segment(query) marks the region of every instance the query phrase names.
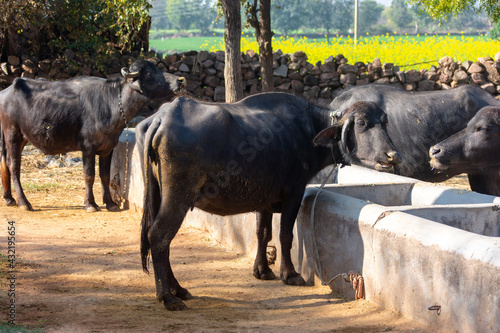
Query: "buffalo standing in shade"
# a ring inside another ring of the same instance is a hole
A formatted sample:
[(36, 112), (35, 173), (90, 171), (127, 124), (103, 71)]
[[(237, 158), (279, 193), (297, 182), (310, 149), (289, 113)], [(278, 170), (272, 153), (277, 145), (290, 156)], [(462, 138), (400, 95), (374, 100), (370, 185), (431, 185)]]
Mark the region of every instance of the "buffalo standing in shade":
[(79, 77), (65, 81), (53, 81), (16, 78), (10, 87), (0, 92), (0, 114), (2, 149), (0, 168), (4, 198), (9, 206), (16, 205), (16, 201), (11, 195), (11, 175), (17, 197), (17, 204), (28, 211), (33, 209), (22, 189), (20, 179), (21, 153), (25, 145), (29, 142), (46, 154), (58, 154), (74, 151), (82, 151), (85, 181), (85, 209), (90, 212), (98, 210), (98, 206), (95, 202), (92, 189), (95, 175), (95, 155), (99, 155), (99, 170), (103, 191), (103, 200), (108, 211), (119, 211), (118, 205), (112, 200), (109, 189), (111, 154), (127, 121), (131, 119), (147, 100), (165, 101), (173, 96), (185, 83), (185, 79), (162, 72), (150, 61), (138, 60), (128, 67), (122, 69), (123, 78), (105, 79), (94, 77)]
[[(365, 102), (357, 103), (332, 124), (331, 112), (308, 103), (300, 98), (285, 93), (264, 93), (249, 97), (233, 104), (207, 104), (183, 97), (162, 106), (156, 114), (143, 121), (137, 128), (137, 143), (144, 156), (145, 190), (144, 209), (142, 221), (141, 252), (144, 271), (148, 271), (148, 257), (151, 252), (156, 284), (157, 299), (169, 310), (181, 310), (187, 308), (181, 299), (188, 299), (191, 295), (175, 278), (170, 265), (170, 244), (180, 227), (187, 212), (194, 207), (219, 215), (229, 215), (257, 211), (258, 248), (252, 274), (257, 278), (265, 280), (276, 278), (266, 260), (266, 247), (272, 236), (272, 213), (281, 213), (280, 238), (282, 257), (280, 275), (284, 284), (303, 285), (305, 281), (295, 270), (291, 260), (292, 231), (306, 185), (316, 173), (329, 164), (355, 162), (372, 167), (387, 168), (399, 163), (400, 159), (385, 131), (386, 116), (377, 106)], [(314, 143), (330, 147), (316, 147)]]
[(438, 170), (445, 170), (456, 168), (460, 168), (470, 172), (486, 167), (500, 167), (500, 107), (489, 106), (481, 109), (476, 114), (469, 122), (466, 128), (443, 141), (431, 147), (429, 153), (431, 160), (430, 162), (431, 166)]
[(392, 86), (373, 84), (372, 85), (356, 87), (348, 90), (333, 100), (330, 107), (341, 112), (349, 108), (358, 101), (374, 101), (387, 115), (388, 119), (387, 132), (395, 147), (402, 154), (402, 163), (394, 168), (395, 173), (404, 176), (432, 182), (444, 181), (456, 175), (467, 172), (471, 190), (481, 193), (495, 195), (500, 195), (500, 168), (482, 166), (472, 169), (464, 165), (453, 165), (445, 171), (432, 169), (429, 163), (429, 148), (434, 145), (463, 129), (471, 118), (482, 108), (489, 105), (500, 106), (500, 101), (496, 100), (491, 94), (475, 85), (465, 85), (450, 90), (417, 92), (411, 92)]

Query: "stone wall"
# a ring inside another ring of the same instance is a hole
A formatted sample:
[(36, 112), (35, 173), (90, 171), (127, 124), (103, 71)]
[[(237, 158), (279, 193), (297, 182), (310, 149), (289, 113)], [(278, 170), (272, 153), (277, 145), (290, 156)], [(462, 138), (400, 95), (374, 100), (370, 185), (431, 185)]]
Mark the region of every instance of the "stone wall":
[[(392, 84), (400, 84), (404, 89), (418, 91), (448, 89), (464, 84), (477, 84), (494, 95), (498, 94), (500, 90), (500, 53), (496, 54), (495, 59), (488, 57), (479, 58), (476, 62), (469, 61), (457, 62), (449, 57), (445, 57), (439, 60), (439, 66), (432, 66), (428, 69), (403, 71), (399, 66), (389, 63), (383, 63), (377, 58), (371, 63), (358, 62), (350, 65), (344, 55), (331, 56), (322, 63), (311, 64), (307, 60), (307, 56), (304, 52), (298, 51), (293, 54), (284, 54), (279, 50), (273, 54), (274, 64), (274, 82), (276, 90), (290, 92), (321, 104), (329, 104), (340, 88), (348, 88), (353, 86), (373, 83)], [(188, 89), (195, 97), (213, 101), (224, 101), (224, 82), (223, 78), (224, 60), (224, 55), (222, 51), (211, 53), (202, 51), (166, 56), (164, 61), (157, 58), (160, 63), (165, 63), (169, 71), (176, 74), (185, 76), (188, 80)], [(246, 96), (259, 92), (261, 88), (259, 76), (260, 67), (257, 54), (251, 50), (242, 55), (242, 63), (243, 85)]]
[[(38, 78), (42, 78), (52, 80), (61, 80), (81, 75), (102, 77), (119, 75), (121, 68), (129, 65), (139, 57), (139, 52), (134, 52), (109, 61), (104, 65), (102, 69), (92, 68), (76, 57), (72, 51), (68, 50), (63, 57), (55, 59), (46, 59), (40, 60), (34, 57), (22, 56), (20, 57), (13, 55), (8, 56), (7, 62), (0, 62), (0, 88), (4, 88), (11, 84), (15, 77)], [(155, 54), (149, 54), (150, 57)], [(105, 76), (104, 72), (109, 74)]]
[[(273, 53), (274, 80), (275, 90), (289, 92), (320, 104), (328, 104), (343, 88), (374, 83), (401, 85), (406, 90), (419, 91), (448, 89), (465, 84), (476, 84), (496, 96), (500, 93), (500, 52), (495, 55), (495, 59), (483, 57), (474, 61), (455, 61), (449, 57), (441, 58), (437, 67), (433, 65), (426, 69), (405, 71), (403, 67), (390, 63), (383, 63), (377, 58), (369, 63), (358, 62), (351, 65), (343, 55), (332, 56), (324, 61), (313, 64), (309, 63), (307, 55), (300, 50), (292, 54), (284, 54), (279, 50)], [(186, 77), (188, 94), (203, 100), (221, 102), (225, 100), (224, 75), (224, 52), (192, 51), (178, 54), (162, 55), (151, 51), (145, 56), (155, 63), (161, 70)], [(87, 66), (79, 66), (69, 54), (61, 59), (39, 61), (34, 58), (9, 56), (8, 62), (0, 64), (0, 82), (4, 87), (10, 84), (14, 77), (20, 76), (33, 78), (64, 79), (77, 75), (88, 75), (105, 76), (100, 72)], [(257, 54), (253, 51), (248, 51), (241, 56), (244, 95), (251, 95), (261, 91), (260, 76), (260, 65)], [(106, 72), (116, 75), (121, 67), (129, 64), (136, 59), (137, 55), (126, 55), (109, 65)]]

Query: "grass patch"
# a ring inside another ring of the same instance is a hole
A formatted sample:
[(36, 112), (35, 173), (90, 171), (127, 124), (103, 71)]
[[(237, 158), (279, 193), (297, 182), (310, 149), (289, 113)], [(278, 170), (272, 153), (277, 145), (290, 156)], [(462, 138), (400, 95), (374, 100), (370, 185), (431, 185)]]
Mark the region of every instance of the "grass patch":
[(25, 325), (12, 325), (7, 322), (3, 322), (1, 323), (0, 324), (0, 333), (36, 333), (41, 332), (42, 326), (38, 326), (32, 327)]
[(7, 294), (6, 290), (8, 290), (7, 286), (8, 286), (7, 278), (8, 276), (8, 272), (10, 269), (10, 264), (8, 261), (8, 257), (0, 252), (0, 300), (2, 300), (2, 303), (7, 304), (7, 303), (3, 302), (7, 300)]
[(155, 49), (164, 53), (169, 53), (184, 52), (192, 50), (198, 51), (202, 50), (202, 47), (208, 43), (211, 47), (223, 43), (223, 37), (213, 37), (195, 37), (175, 38), (155, 39), (151, 39), (149, 42), (151, 47)]
[(64, 184), (52, 183), (41, 183), (43, 184), (34, 183), (28, 182), (30, 183), (23, 183), (23, 190), (27, 192), (44, 192), (51, 191), (59, 189), (72, 189), (75, 187), (73, 186)]

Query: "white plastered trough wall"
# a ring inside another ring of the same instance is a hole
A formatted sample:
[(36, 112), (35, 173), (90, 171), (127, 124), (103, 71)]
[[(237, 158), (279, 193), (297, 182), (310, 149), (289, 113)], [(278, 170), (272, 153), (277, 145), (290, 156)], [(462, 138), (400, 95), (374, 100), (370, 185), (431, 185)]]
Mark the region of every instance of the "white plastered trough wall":
[[(421, 182), (407, 178), (357, 167), (346, 167), (339, 170), (338, 183), (325, 186), (316, 200), (313, 219), (311, 219), (311, 208), (320, 186), (312, 185), (307, 189), (297, 220), (292, 251), (294, 265), (309, 283), (319, 283), (317, 276), (321, 275), (323, 281), (327, 281), (337, 274), (353, 270), (364, 276), (366, 298), (379, 306), (397, 310), (407, 317), (423, 321), (438, 327), (459, 332), (500, 332), (500, 198)], [(213, 215), (194, 209), (186, 218), (184, 223), (209, 232), (214, 239), (239, 251), (253, 256), (256, 250), (255, 213), (224, 217)], [(128, 200), (131, 209), (141, 209), (143, 188), (140, 155), (134, 145), (135, 137), (132, 129), (129, 135), (127, 189), (129, 194), (121, 194)], [(123, 183), (125, 179), (126, 153), (125, 134), (114, 152), (111, 177)], [(355, 295), (350, 284), (337, 280), (329, 285), (333, 289), (351, 298)], [(275, 214), (273, 221), (273, 243), (279, 249), (278, 231), (279, 215)], [(440, 312), (428, 309), (432, 306), (440, 306)], [(279, 266), (273, 269), (278, 274)]]

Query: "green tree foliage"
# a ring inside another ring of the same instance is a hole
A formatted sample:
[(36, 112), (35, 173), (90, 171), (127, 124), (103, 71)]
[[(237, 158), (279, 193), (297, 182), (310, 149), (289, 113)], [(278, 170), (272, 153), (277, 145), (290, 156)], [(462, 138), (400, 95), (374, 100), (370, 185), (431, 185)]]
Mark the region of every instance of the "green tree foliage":
[(308, 17), (310, 1), (296, 0), (276, 0), (271, 3), (271, 17), (272, 27), (286, 36), (290, 31), (295, 30), (301, 27)]
[[(150, 3), (146, 0), (104, 0), (96, 1), (89, 1), (97, 4), (101, 1), (103, 1), (101, 15), (103, 15), (103, 24), (99, 29), (106, 31), (106, 23), (109, 30), (107, 31), (111, 39), (113, 33), (117, 38), (115, 46), (121, 49), (121, 51), (148, 49), (148, 33), (150, 26), (150, 17), (148, 11), (151, 7)], [(82, 0), (64, 0), (67, 2), (80, 3)], [(98, 16), (95, 11), (91, 11), (96, 19)]]
[(404, 0), (393, 0), (390, 6), (386, 12), (387, 19), (392, 27), (396, 29), (405, 29), (413, 22), (413, 18), (407, 5)]
[(407, 0), (407, 3), (414, 5), (421, 5), (422, 10), (426, 12), (430, 16), (434, 18), (446, 18), (451, 16), (455, 16), (459, 13), (469, 10), (471, 10), (477, 13), (486, 13), (492, 22), (496, 22), (500, 20), (500, 1), (494, 0)]
[(166, 8), (166, 15), (173, 29), (180, 31), (188, 30), (191, 26), (193, 21), (194, 14), (197, 10), (194, 4), (194, 1), (176, 0), (168, 0)]
[(212, 8), (211, 2), (206, 0), (195, 0), (196, 3), (198, 3), (198, 11), (199, 15), (194, 19), (193, 25), (195, 28), (200, 30), (202, 34), (206, 34), (209, 30), (210, 27), (214, 21), (216, 17), (216, 13)]
[(500, 38), (500, 21), (498, 22), (496, 22), (493, 27), (490, 31), (490, 36), (492, 39), (496, 39), (496, 40)]
[(335, 8), (332, 0), (315, 0), (313, 3), (313, 13), (315, 13), (314, 20), (311, 20), (314, 28), (322, 28), (326, 31), (327, 39), (331, 31), (334, 30), (334, 22), (333, 18), (335, 14)]
[(348, 32), (353, 29), (354, 19), (354, 0), (334, 0), (335, 15), (331, 18), (334, 22), (334, 29), (340, 32), (344, 33)]
[(216, 19), (217, 15), (212, 8), (212, 2), (208, 0), (167, 0), (165, 13), (169, 23), (170, 27), (179, 31), (185, 31), (189, 29), (199, 29), (202, 34), (206, 34), (215, 19)]
[(40, 37), (38, 32), (42, 29), (45, 24), (47, 18), (44, 14), (44, 4), (36, 2), (31, 3), (25, 0), (0, 0), (0, 26), (0, 40), (2, 44), (2, 59), (7, 54), (18, 54), (23, 49), (33, 49), (36, 53), (40, 48), (39, 42)]
[(149, 12), (151, 19), (151, 29), (156, 30), (165, 29), (169, 29), (170, 25), (166, 14), (167, 12), (166, 10), (167, 0), (155, 0), (150, 3), (152, 3), (152, 7)]
[(359, 12), (358, 27), (358, 31), (361, 33), (370, 32), (370, 28), (378, 22), (385, 7), (379, 4), (373, 0), (366, 0), (360, 2), (358, 12)]
[(478, 14), (469, 9), (454, 16), (446, 18), (434, 18), (428, 15), (422, 8), (422, 4), (416, 4), (409, 7), (410, 12), (412, 15), (414, 20), (415, 30), (412, 32), (416, 34), (422, 30), (428, 32), (448, 32), (446, 31), (465, 32), (463, 33), (488, 30), (489, 26), (486, 14)]
[(308, 15), (308, 19), (302, 22), (313, 22), (308, 27), (322, 28), (327, 32), (327, 36), (331, 32), (335, 32), (346, 33), (353, 28), (354, 16), (354, 0), (312, 0), (303, 2), (304, 7), (311, 9), (308, 11), (303, 11), (304, 15)]
[(489, 30), (490, 26), (487, 18), (485, 14), (478, 14), (471, 10), (466, 10), (466, 11), (459, 13), (455, 16), (444, 19), (434, 19), (432, 22), (435, 26), (440, 25), (437, 29), (441, 29), (447, 31), (452, 30), (456, 31), (475, 30)]
[(415, 28), (414, 33), (416, 34), (420, 33), (420, 29), (424, 27), (428, 27), (433, 23), (433, 19), (424, 12), (422, 11), (421, 6), (422, 5), (417, 4), (412, 6), (409, 9), (410, 14), (413, 16)]
[(72, 50), (80, 59), (86, 59), (110, 56), (115, 53), (136, 50), (147, 49), (148, 43), (149, 18), (147, 10), (151, 7), (147, 0), (95, 0), (91, 1), (71, 0), (48, 0), (44, 1), (22, 0), (0, 0), (0, 43), (2, 47), (2, 59), (11, 54), (35, 56), (42, 58), (62, 56), (66, 50)]

